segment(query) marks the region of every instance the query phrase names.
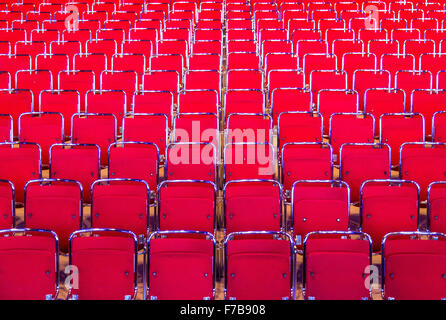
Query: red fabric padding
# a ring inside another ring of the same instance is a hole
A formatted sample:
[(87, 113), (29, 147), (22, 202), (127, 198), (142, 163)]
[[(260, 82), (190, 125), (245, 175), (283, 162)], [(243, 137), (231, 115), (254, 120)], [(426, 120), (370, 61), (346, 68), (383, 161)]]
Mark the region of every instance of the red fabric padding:
[(193, 182), (189, 183), (169, 183), (160, 189), (160, 202), (159, 206), (160, 210), (159, 215), (160, 215), (159, 224), (160, 230), (196, 230), (214, 233), (214, 209), (216, 205), (215, 200), (215, 193), (214, 186), (208, 183)]
[(147, 188), (145, 184), (141, 182), (119, 181), (110, 181), (110, 184), (95, 184), (93, 189), (92, 206), (92, 228), (113, 228), (132, 231), (137, 235), (147, 235), (147, 218), (149, 201)]
[(231, 183), (227, 185), (225, 193), (225, 211), (226, 231), (227, 233), (243, 231), (280, 231), (281, 225), (281, 212), (280, 189), (278, 185), (267, 181), (265, 182), (251, 182)]
[(12, 227), (13, 223), (13, 195), (11, 187), (9, 183), (0, 182), (0, 229), (7, 229)]
[(333, 186), (329, 183), (320, 184), (318, 183), (299, 183), (294, 186), (293, 203), (292, 203), (294, 215), (293, 219), (294, 235), (300, 235), (302, 240), (307, 233), (314, 231), (330, 231), (334, 230), (343, 231), (348, 230), (349, 222), (349, 212), (348, 189), (344, 186)]
[(280, 240), (258, 239), (245, 239), (241, 240), (232, 240), (227, 243), (227, 270), (226, 274), (227, 284), (227, 299), (235, 298), (238, 300), (280, 300), (284, 298), (291, 299), (290, 292), (291, 268), (290, 245), (288, 241)]
[(81, 195), (79, 187), (76, 183), (54, 182), (50, 185), (42, 185), (38, 183), (29, 184), (27, 189), (26, 200), (26, 213), (25, 222), (27, 228), (35, 228), (39, 229), (52, 230), (58, 235), (60, 252), (68, 252), (68, 239), (71, 233), (79, 229), (81, 216), (80, 217)]
[(446, 184), (436, 184), (431, 187), (429, 201), (430, 211), (430, 226), (429, 230), (432, 232), (439, 232), (446, 233)]
[(159, 300), (200, 300), (213, 297), (213, 241), (201, 239), (168, 238), (163, 239), (154, 239), (150, 241), (149, 266), (149, 299), (155, 297)]
[(374, 251), (380, 251), (382, 239), (386, 233), (401, 231), (416, 231), (418, 224), (418, 194), (416, 186), (410, 183), (406, 183), (400, 186), (378, 185), (371, 183), (367, 183), (363, 189), (362, 204), (363, 208), (362, 219), (362, 231), (368, 234), (372, 237)]
[(306, 243), (306, 270), (304, 270), (306, 277), (306, 298), (320, 300), (359, 300), (363, 298), (369, 298), (369, 292), (365, 285), (366, 278), (364, 274), (366, 268), (370, 263), (370, 255), (369, 242), (364, 240), (346, 239), (309, 239)]
[(400, 300), (436, 300), (446, 298), (446, 241), (434, 240), (394, 240), (388, 239), (385, 244), (384, 252), (385, 274), (385, 298), (394, 298)]
[(46, 300), (46, 295), (51, 294), (54, 299), (56, 290), (56, 275), (55, 256), (56, 252), (55, 239), (51, 237), (34, 235), (32, 236), (20, 236), (0, 237), (0, 300)]
[(77, 295), (80, 300), (123, 300), (127, 294), (133, 297), (134, 291), (134, 282), (135, 246), (133, 238), (126, 236), (115, 236), (101, 235), (99, 236), (77, 237), (72, 240), (72, 246), (71, 250), (72, 264), (78, 268), (79, 289), (72, 289), (72, 294)]

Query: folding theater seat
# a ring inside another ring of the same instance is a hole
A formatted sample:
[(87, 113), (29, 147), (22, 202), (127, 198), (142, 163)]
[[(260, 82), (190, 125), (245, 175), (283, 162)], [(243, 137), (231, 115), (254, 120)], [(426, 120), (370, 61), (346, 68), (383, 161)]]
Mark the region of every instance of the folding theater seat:
[(305, 237), (308, 233), (316, 231), (334, 230), (345, 231), (349, 230), (350, 209), (350, 188), (345, 182), (334, 180), (298, 180), (293, 183), (291, 194), (291, 228), (297, 248), (301, 249)]
[[(398, 40), (392, 39), (370, 39), (367, 45), (367, 51), (374, 54), (377, 58), (377, 62), (381, 60), (381, 57), (385, 54), (398, 54), (403, 53), (403, 47), (400, 51), (400, 43)], [(357, 69), (361, 69), (363, 68), (359, 68)], [(366, 69), (370, 69), (372, 68), (368, 68)]]
[(332, 163), (332, 149), (329, 144), (322, 142), (318, 143), (312, 142), (302, 142), (298, 143), (288, 143), (283, 146), (281, 150), (281, 162), (282, 166), (281, 179), (285, 191), (291, 190), (294, 182), (298, 180), (323, 180), (332, 179), (333, 170)]
[(219, 114), (220, 108), (220, 103), (219, 94), (217, 91), (210, 89), (192, 89), (188, 90), (184, 90), (179, 96), (177, 111), (179, 113), (208, 113)]
[(0, 95), (2, 103), (0, 106), (0, 114), (7, 115), (11, 115), (12, 121), (13, 137), (18, 137), (18, 119), (20, 115), (25, 112), (31, 112), (33, 108), (33, 94), (31, 90), (25, 89), (0, 89)]
[(380, 118), (379, 122), (380, 142), (388, 144), (391, 148), (392, 154), (392, 166), (398, 166), (400, 157), (399, 151), (402, 144), (408, 141), (415, 142), (425, 142), (425, 120), (422, 114), (416, 113), (385, 113)]
[[(446, 31), (443, 29), (444, 23), (443, 21), (442, 24), (441, 28), (437, 29), (429, 29), (424, 31), (424, 38), (433, 40), (436, 44), (436, 48), (435, 52), (441, 52), (440, 51), (440, 44), (443, 39), (445, 39)], [(434, 52), (433, 52), (429, 54), (433, 54)], [(444, 22), (444, 18), (443, 16), (443, 20)]]
[(400, 179), (411, 180), (416, 182), (420, 185), (421, 191), (421, 199), (422, 201), (426, 200), (427, 192), (427, 188), (431, 182), (443, 180), (446, 173), (444, 158), (446, 155), (446, 144), (434, 142), (433, 143), (425, 142), (405, 142), (400, 149)]
[(354, 90), (334, 89), (322, 89), (318, 91), (317, 100), (317, 110), (323, 118), (324, 122), (323, 126), (324, 128), (324, 134), (329, 134), (329, 121), (332, 114), (337, 113), (354, 113), (359, 112), (359, 97), (358, 93)]
[(145, 55), (137, 53), (120, 53), (112, 56), (111, 65), (111, 69), (114, 71), (135, 71), (138, 75), (138, 79), (140, 79), (141, 75), (145, 72), (146, 68), (146, 61), (147, 57)]
[(437, 181), (431, 183), (428, 188), (427, 205), (427, 230), (431, 232), (440, 232), (444, 233), (444, 230), (446, 230), (444, 220), (444, 216), (445, 208), (444, 210), (445, 196), (445, 181)]
[[(233, 232), (250, 231), (282, 231), (284, 221), (282, 206), (282, 187), (277, 181), (271, 180), (267, 180), (245, 179), (246, 180), (233, 180), (226, 183), (223, 190), (225, 201), (225, 232), (228, 234)], [(254, 216), (251, 212), (255, 212)]]
[(24, 197), (24, 187), (27, 181), (40, 178), (42, 173), (41, 168), (41, 149), (39, 145), (34, 143), (8, 142), (0, 143), (0, 179), (4, 180), (8, 180), (13, 183), (15, 190), (15, 200), (18, 202), (23, 203)]
[(217, 176), (216, 161), (217, 151), (215, 145), (209, 143), (187, 142), (181, 142), (177, 143), (172, 143), (167, 146), (166, 151), (165, 171), (167, 180), (182, 180), (186, 179), (199, 180), (203, 180), (215, 182), (217, 181)]
[(325, 231), (327, 232), (312, 232), (305, 237), (304, 248), (303, 285), (304, 298), (307, 300), (366, 300), (371, 299), (372, 288), (371, 283), (365, 283), (365, 271), (368, 266), (372, 265), (371, 244), (371, 239), (367, 234), (360, 232), (353, 232), (349, 231), (345, 232)]
[(225, 117), (232, 113), (265, 113), (266, 109), (266, 103), (264, 94), (261, 90), (257, 89), (230, 89), (226, 91), (224, 98), (225, 102)]
[(220, 96), (220, 91), (222, 79), (222, 76), (219, 70), (189, 70), (185, 76), (185, 81), (184, 86), (186, 90), (208, 89), (217, 91)]
[(56, 233), (59, 240), (59, 248), (61, 252), (68, 253), (68, 240), (71, 233), (82, 227), (83, 211), (83, 190), (80, 182), (72, 180), (58, 179), (37, 179), (26, 182), (25, 189), (25, 202), (24, 223), (27, 228), (51, 230)]
[(226, 143), (242, 143), (246, 142), (265, 143), (271, 143), (272, 137), (272, 120), (270, 116), (266, 114), (238, 113), (230, 113), (227, 117), (225, 132), (225, 139)]
[(0, 142), (12, 142), (13, 140), (13, 119), (11, 115), (7, 114), (0, 114)]
[(123, 132), (122, 141), (129, 141), (148, 142), (155, 143), (162, 152), (164, 153), (165, 148), (168, 141), (168, 118), (165, 114), (147, 113), (127, 113), (123, 119)]
[(439, 112), (435, 112), (432, 118), (432, 140), (435, 142), (441, 142), (446, 141), (446, 128), (445, 124), (446, 116), (446, 112), (444, 111), (437, 111)]
[(85, 112), (90, 113), (98, 113), (113, 114), (116, 118), (119, 129), (123, 118), (127, 111), (127, 104), (128, 98), (124, 90), (108, 89), (103, 90), (89, 90), (85, 95)]
[(360, 216), (361, 226), (361, 230), (371, 236), (373, 244), (373, 251), (380, 251), (383, 238), (387, 233), (399, 231), (417, 231), (419, 224), (419, 200), (420, 188), (416, 182), (404, 180), (368, 180), (361, 185)]
[(268, 87), (269, 99), (273, 90), (277, 88), (301, 88), (305, 87), (304, 80), (304, 76), (301, 70), (295, 69), (290, 69), (286, 70), (270, 70), (267, 75), (267, 79)]
[(280, 232), (258, 232), (240, 232), (229, 234), (225, 239), (225, 299), (230, 300), (289, 300), (294, 298), (294, 294), (293, 241), (290, 235)]
[(329, 124), (330, 122), (329, 133), (329, 141), (334, 153), (334, 162), (338, 163), (339, 159), (338, 155), (341, 147), (344, 143), (374, 143), (375, 122), (375, 118), (372, 114), (366, 113), (333, 113), (330, 117)]
[[(138, 90), (138, 73), (133, 70), (120, 71), (122, 70), (103, 70), (100, 75), (100, 90), (120, 90), (125, 92), (127, 99), (127, 105), (130, 105), (132, 101), (132, 96), (134, 92)], [(113, 61), (112, 64), (113, 67)]]
[(145, 142), (118, 142), (111, 144), (108, 150), (108, 157), (109, 161), (108, 172), (108, 178), (111, 179), (119, 178), (124, 179), (135, 179), (144, 180), (149, 186), (149, 190), (156, 190), (158, 182), (160, 154), (159, 150), (156, 144)]
[(61, 71), (58, 75), (58, 83), (57, 90), (75, 90), (79, 92), (79, 96), (83, 98), (80, 99), (80, 110), (83, 111), (85, 110), (85, 100), (84, 98), (87, 91), (95, 89), (95, 73), (91, 70), (73, 70), (69, 71)]
[[(26, 41), (30, 39), (28, 34), (27, 36), (27, 34), (25, 29), (10, 28), (8, 29), (1, 29), (0, 31), (1, 39), (5, 41), (9, 41), (11, 44), (11, 46), (14, 46), (16, 42), (21, 41)], [(23, 19), (19, 19), (17, 20), (21, 20)]]
[(211, 143), (218, 149), (219, 143), (219, 123), (217, 115), (212, 113), (178, 113), (174, 119), (173, 138), (175, 142), (188, 142)]
[[(381, 57), (380, 68), (384, 70), (388, 70), (391, 74), (392, 78), (391, 82), (393, 87), (395, 84), (395, 76), (397, 71), (404, 70), (415, 70), (415, 57), (411, 54), (383, 54)], [(420, 69), (424, 70), (425, 68)]]
[(136, 40), (128, 39), (124, 41), (121, 44), (120, 52), (123, 54), (133, 54), (144, 55), (145, 59), (146, 59), (144, 63), (148, 65), (150, 59), (155, 49), (155, 44), (154, 44), (149, 40)]
[(10, 53), (13, 53), (21, 55), (29, 55), (31, 59), (31, 67), (35, 69), (35, 58), (38, 54), (45, 53), (46, 53), (49, 49), (44, 41), (17, 41), (13, 47), (9, 43), (11, 51)]
[(434, 41), (430, 39), (409, 39), (404, 41), (404, 54), (412, 54), (415, 58), (415, 66), (417, 70), (419, 70), (421, 66), (420, 65), (420, 56), (425, 53), (431, 53), (435, 52), (435, 41)]
[(299, 142), (321, 142), (323, 138), (323, 118), (320, 113), (312, 112), (304, 112), (300, 111), (294, 112), (290, 111), (281, 113), (278, 118), (277, 137), (278, 135), (278, 145), (279, 151), (285, 143)]
[(83, 193), (83, 202), (90, 203), (90, 185), (96, 180), (100, 178), (100, 150), (97, 145), (85, 144), (67, 144), (53, 144), (49, 150), (50, 160), (49, 177), (53, 179), (63, 179), (79, 181), (82, 185)]
[[(337, 69), (341, 69), (342, 68), (342, 58), (344, 54), (349, 53), (361, 53), (366, 51), (366, 43), (359, 39), (335, 39), (332, 43), (331, 47), (329, 48), (328, 52), (330, 52), (341, 58), (341, 59), (338, 59), (338, 62)], [(370, 52), (368, 49), (367, 51)]]
[(365, 93), (368, 89), (373, 88), (384, 88), (389, 89), (393, 87), (391, 83), (392, 79), (390, 72), (386, 70), (355, 70), (353, 77), (353, 89), (358, 92), (359, 96), (359, 105), (363, 111)]
[(437, 85), (436, 89), (446, 89), (446, 70), (439, 70), (436, 76), (436, 85)]
[[(222, 52), (222, 42), (217, 40), (196, 40), (193, 45), (192, 49), (194, 54), (201, 53), (208, 53), (221, 54)], [(230, 49), (230, 43), (228, 43), (228, 52), (230, 52), (229, 47)], [(255, 45), (254, 41), (253, 44)]]
[(273, 122), (276, 126), (278, 119), (279, 115), (283, 112), (294, 111), (312, 111), (313, 97), (312, 91), (302, 88), (274, 88), (271, 93), (271, 113), (273, 117)]
[(137, 290), (137, 242), (136, 235), (130, 231), (111, 229), (84, 229), (72, 233), (70, 237), (70, 264), (77, 266), (78, 270), (78, 277), (77, 288), (70, 283), (68, 295), (67, 299), (74, 300), (131, 300), (136, 298)]
[[(348, 29), (346, 29), (346, 21), (342, 19), (336, 19), (329, 18), (325, 19), (321, 19), (318, 21), (318, 25), (317, 29), (321, 31), (324, 36), (324, 37), (328, 42), (328, 34), (327, 30), (343, 30), (348, 31)], [(341, 36), (337, 37), (334, 38), (344, 38)]]
[(111, 144), (117, 142), (117, 123), (116, 118), (113, 114), (89, 113), (77, 113), (72, 115), (71, 138), (71, 143), (76, 144), (95, 144), (100, 148), (101, 154), (101, 165), (106, 166), (107, 162), (107, 151), (110, 145)]
[(147, 258), (149, 262), (145, 274), (147, 275), (146, 284), (144, 288), (144, 297), (150, 300), (181, 300), (185, 299), (194, 300), (209, 300), (215, 298), (216, 256), (216, 240), (210, 233), (197, 231), (159, 231), (152, 234), (149, 239), (147, 245)]
[(35, 65), (36, 69), (46, 70), (50, 70), (53, 76), (53, 88), (57, 86), (57, 76), (60, 71), (69, 70), (69, 56), (65, 54), (38, 54), (35, 59)]
[(81, 54), (75, 54), (73, 58), (73, 72), (77, 71), (77, 70), (85, 72), (88, 71), (92, 72), (95, 80), (94, 84), (95, 88), (100, 88), (100, 76), (102, 71), (107, 69), (108, 64), (106, 55), (102, 53), (83, 53)]
[(30, 89), (33, 93), (34, 106), (33, 107), (35, 111), (38, 107), (39, 95), (42, 90), (53, 90), (53, 76), (51, 71), (42, 69), (40, 70), (18, 70), (15, 75), (15, 88), (20, 89)]
[(388, 33), (386, 29), (372, 28), (373, 29), (364, 28), (364, 19), (362, 19), (359, 21), (361, 25), (359, 30), (358, 33), (358, 38), (363, 41), (365, 45), (369, 43), (370, 40), (383, 39), (390, 39), (390, 35)]
[(216, 195), (217, 187), (212, 181), (192, 180), (167, 180), (160, 183), (157, 190), (159, 208), (156, 219), (156, 226), (157, 230), (165, 231), (170, 230), (198, 230), (204, 232), (214, 233), (217, 225), (216, 208)]
[(367, 180), (378, 179), (391, 179), (391, 149), (387, 144), (379, 143), (344, 143), (340, 149), (340, 158), (339, 179), (344, 181), (351, 187), (351, 198), (353, 202), (357, 202), (360, 198), (360, 189), (363, 182)]
[(227, 66), (229, 70), (234, 69), (256, 69), (260, 68), (261, 64), (260, 63), (260, 59), (259, 55), (255, 52), (229, 52), (227, 58)]
[(396, 88), (392, 89), (376, 88), (370, 88), (365, 91), (364, 98), (364, 108), (365, 112), (372, 114), (375, 118), (379, 118), (382, 114), (389, 113), (404, 113), (406, 105), (406, 96), (405, 92), (401, 89)]
[[(13, 53), (14, 48), (12, 48), (10, 42), (8, 41), (0, 40), (0, 54), (4, 54), (9, 55)], [(0, 24), (3, 23), (7, 23), (5, 22), (1, 22), (0, 20)]]
[(227, 90), (238, 89), (254, 89), (263, 90), (263, 75), (262, 71), (255, 69), (232, 69), (227, 71)]
[[(58, 240), (56, 234), (51, 231), (28, 229), (12, 229), (8, 230), (1, 230), (0, 235), (0, 269), (2, 270), (0, 274), (0, 298), (3, 300), (49, 300), (56, 299), (59, 289), (59, 263)], [(24, 278), (24, 274), (29, 275)]]
[(332, 71), (337, 69), (337, 57), (332, 54), (319, 54), (315, 53), (315, 54), (309, 53), (311, 54), (305, 54), (303, 58), (303, 68), (305, 76), (305, 80), (307, 85), (311, 85), (311, 79), (310, 75), (313, 71), (318, 70), (316, 71), (325, 70), (330, 70)]
[(69, 69), (71, 69), (71, 65), (73, 60), (74, 55), (82, 52), (82, 48), (81, 50), (82, 45), (80, 41), (76, 40), (66, 40), (60, 41), (54, 41), (50, 42), (49, 51), (50, 54), (67, 54), (69, 58)]
[(158, 54), (178, 54), (182, 55), (186, 66), (188, 65), (188, 60), (189, 48), (188, 43), (184, 40), (169, 39), (165, 40), (161, 41), (163, 42), (158, 42), (157, 46)]
[(144, 180), (116, 178), (118, 179), (101, 179), (94, 182), (91, 187), (92, 202), (91, 226), (94, 228), (111, 228), (131, 231), (137, 236), (140, 245), (144, 245), (144, 240), (149, 229), (149, 209), (150, 193), (148, 184)]
[(347, 73), (343, 70), (312, 70), (309, 76), (309, 82), (306, 77), (305, 81), (307, 81), (310, 87), (310, 89), (313, 93), (313, 95), (317, 95), (321, 89), (346, 90), (348, 87), (348, 77)]
[(27, 54), (0, 54), (0, 70), (9, 72), (11, 74), (12, 82), (11, 84), (12, 88), (15, 88), (15, 77), (12, 75), (15, 75), (17, 71), (22, 70), (30, 70), (32, 65), (31, 60), (31, 56)]
[(179, 76), (179, 81), (181, 85), (184, 80), (184, 75), (186, 66), (187, 66), (182, 55), (176, 54), (165, 53), (163, 54), (159, 54), (150, 58), (149, 63), (149, 69), (157, 71), (159, 70), (163, 70), (176, 71)]
[(408, 70), (404, 71), (397, 71), (395, 77), (395, 87), (404, 90), (406, 98), (406, 103), (405, 110), (410, 110), (410, 100), (409, 98), (413, 90), (418, 89), (432, 89), (433, 77), (432, 72), (424, 70), (417, 71), (419, 70)]
[(2, 214), (0, 216), (0, 230), (12, 228), (15, 224), (15, 191), (14, 186), (11, 181), (5, 180), (0, 180), (0, 209)]
[[(443, 280), (444, 276), (444, 268), (446, 264), (446, 237), (440, 233), (414, 232), (395, 232), (386, 235), (383, 240), (382, 259), (382, 283), (381, 285), (383, 298), (389, 300), (443, 300), (446, 294), (446, 288)], [(418, 281), (411, 281), (415, 276)]]
[(432, 122), (428, 119), (432, 119), (435, 112), (444, 110), (444, 106), (446, 102), (446, 90), (435, 90), (417, 89), (412, 92), (411, 97), (411, 108), (410, 112), (422, 114), (426, 120), (425, 126), (426, 132), (426, 136), (430, 136), (432, 133)]
[(62, 114), (64, 121), (64, 132), (65, 136), (69, 136), (71, 132), (71, 118), (73, 114), (80, 111), (80, 96), (78, 91), (72, 90), (44, 90), (40, 92), (39, 99), (39, 106), (38, 111), (46, 113), (49, 112), (54, 113), (54, 112)]
[(245, 143), (238, 142), (234, 143), (229, 143), (225, 145), (223, 153), (224, 169), (224, 178), (225, 182), (242, 179), (274, 179), (275, 158), (274, 149), (272, 145), (268, 143), (259, 143), (247, 142)]
[(367, 69), (377, 70), (377, 58), (375, 54), (367, 52), (367, 53), (364, 52), (360, 53), (345, 53), (342, 57), (342, 70), (345, 70), (348, 76), (348, 88), (353, 88), (353, 81), (354, 71), (360, 69), (362, 70)]
[(180, 75), (177, 71), (173, 70), (152, 70), (143, 74), (143, 90), (152, 91), (170, 91), (173, 96), (175, 104), (178, 98), (177, 97), (181, 87), (181, 80)]
[(27, 112), (20, 115), (18, 124), (19, 128), (18, 136), (19, 142), (23, 143), (27, 142), (36, 143), (40, 146), (42, 154), (42, 158), (41, 160), (43, 165), (48, 165), (49, 161), (49, 149), (53, 143), (64, 143), (64, 121), (62, 113), (46, 112)]
[(222, 59), (220, 54), (214, 53), (195, 53), (190, 57), (189, 62), (189, 70), (216, 70), (221, 71), (222, 67)]

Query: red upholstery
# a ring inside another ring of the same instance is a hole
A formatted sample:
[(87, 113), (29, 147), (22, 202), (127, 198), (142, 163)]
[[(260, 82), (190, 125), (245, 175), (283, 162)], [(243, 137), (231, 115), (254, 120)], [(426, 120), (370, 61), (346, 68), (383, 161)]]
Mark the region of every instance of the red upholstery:
[(25, 227), (30, 228), (52, 230), (57, 234), (59, 241), (59, 248), (61, 252), (68, 253), (68, 239), (71, 233), (77, 230), (81, 227), (82, 214), (82, 202), (80, 185), (73, 181), (38, 180), (28, 184), (26, 190)]
[(355, 202), (359, 200), (359, 193), (361, 184), (366, 180), (377, 179), (389, 179), (391, 174), (390, 169), (390, 149), (387, 145), (377, 144), (356, 144), (345, 144), (341, 147), (340, 166), (340, 176), (343, 181), (347, 182), (351, 189), (351, 200)]
[(83, 197), (85, 202), (90, 202), (90, 189), (91, 183), (100, 177), (99, 167), (100, 163), (99, 147), (95, 145), (71, 145), (69, 144), (65, 146), (61, 145), (53, 145), (50, 150), (50, 178), (57, 179), (69, 179), (81, 182), (83, 189)]
[(233, 113), (228, 115), (226, 127), (226, 139), (227, 143), (246, 142), (267, 143), (271, 143), (272, 127), (272, 118), (265, 114), (243, 114)]
[(370, 294), (365, 285), (365, 279), (364, 274), (366, 267), (370, 265), (370, 246), (368, 240), (358, 239), (341, 239), (339, 235), (333, 234), (334, 235), (321, 238), (316, 235), (310, 238), (306, 241), (305, 250), (305, 295), (305, 299), (327, 300), (351, 300), (370, 299)]
[(227, 241), (226, 259), (227, 263), (226, 276), (226, 299), (249, 300), (272, 300), (291, 299), (290, 288), (290, 283), (292, 276), (290, 273), (292, 261), (290, 254), (290, 242), (285, 240), (253, 239), (241, 239)]
[[(436, 300), (443, 299), (446, 294), (446, 285), (443, 280), (444, 276), (444, 270), (446, 263), (446, 243), (441, 236), (439, 240), (399, 239), (387, 239), (384, 248), (383, 263), (385, 272), (384, 277), (385, 277), (384, 298), (388, 299), (391, 298), (401, 300)], [(415, 276), (417, 281), (410, 281)]]
[(319, 183), (315, 181), (311, 182), (298, 182), (293, 185), (292, 194), (292, 225), (294, 236), (296, 239), (296, 244), (300, 249), (304, 238), (309, 232), (327, 230), (333, 230), (346, 231), (349, 227), (349, 190), (347, 184), (326, 181)]
[(146, 236), (148, 228), (148, 216), (149, 194), (148, 186), (143, 181), (125, 181), (104, 179), (94, 184), (92, 188), (92, 203), (91, 224), (92, 228), (110, 228), (126, 230), (130, 230), (138, 236)]
[(70, 253), (71, 263), (78, 267), (78, 289), (73, 288), (70, 293), (77, 296), (79, 300), (123, 300), (127, 297), (132, 298), (134, 294), (135, 258), (135, 241), (130, 234), (124, 234), (108, 232), (104, 232), (98, 236), (78, 236), (72, 239)]
[(126, 93), (122, 90), (102, 90), (98, 91), (88, 91), (85, 96), (86, 102), (86, 112), (91, 113), (108, 113), (113, 114), (116, 118), (118, 125), (122, 124), (122, 119), (127, 109), (127, 98)]
[(285, 190), (291, 190), (292, 184), (298, 180), (318, 180), (331, 179), (332, 175), (332, 150), (327, 144), (323, 143), (305, 144), (307, 143), (298, 143), (294, 144), (288, 144), (283, 147), (281, 152), (282, 158), (282, 182)]
[(445, 232), (446, 228), (445, 216), (446, 210), (446, 193), (445, 184), (440, 182), (436, 183), (431, 183), (428, 196), (428, 218), (429, 230), (432, 232)]
[(47, 295), (52, 295), (51, 298), (55, 298), (56, 290), (56, 280), (57, 268), (55, 256), (57, 255), (55, 238), (42, 232), (36, 232), (34, 233), (27, 233), (28, 236), (14, 235), (7, 233), (3, 233), (0, 238), (0, 298), (3, 300), (45, 300)]
[(213, 265), (214, 257), (213, 248), (213, 244), (212, 240), (180, 238), (170, 237), (170, 238), (151, 239), (148, 253), (150, 262), (148, 273), (149, 284), (148, 299), (167, 300), (200, 300), (213, 298), (213, 278), (214, 274)]
[(362, 231), (370, 235), (372, 239), (374, 251), (380, 251), (383, 236), (388, 233), (398, 231), (416, 231), (418, 227), (418, 188), (416, 184), (396, 181), (394, 182), (376, 182), (370, 181), (363, 184), (361, 198), (361, 211)]
[(197, 113), (183, 114), (177, 114), (174, 124), (174, 130), (175, 136), (174, 138), (176, 142), (198, 142), (211, 143), (218, 147), (218, 142), (219, 134), (218, 130), (219, 126), (218, 119), (216, 114), (209, 114)]
[(281, 200), (281, 189), (277, 183), (270, 181), (265, 181), (259, 182), (247, 180), (241, 181), (232, 181), (227, 184), (224, 189), (225, 199), (225, 225), (226, 233), (245, 231), (265, 231), (280, 231), (282, 219)]
[(150, 190), (155, 190), (157, 185), (158, 179), (159, 151), (156, 145), (148, 143), (124, 143), (112, 144), (109, 149), (109, 163), (108, 178), (115, 178), (141, 179), (147, 182), (149, 185)]
[(203, 182), (182, 180), (174, 181), (167, 181), (160, 185), (159, 198), (159, 211), (158, 226), (160, 230), (199, 230), (213, 233), (215, 228), (215, 208), (216, 206), (214, 185), (208, 182)]
[(0, 229), (7, 229), (13, 227), (14, 221), (14, 208), (15, 204), (13, 187), (12, 183), (5, 180), (0, 180)]
[(278, 128), (279, 150), (285, 143), (296, 142), (321, 142), (322, 140), (323, 127), (322, 117), (319, 113), (307, 112), (284, 112), (279, 115), (278, 122)]
[(420, 113), (425, 117), (426, 123), (425, 127), (426, 131), (426, 135), (430, 135), (432, 132), (432, 127), (430, 119), (432, 119), (434, 112), (440, 111), (444, 109), (443, 107), (446, 103), (446, 90), (440, 90), (436, 91), (428, 90), (416, 90), (412, 92), (411, 105), (411, 112)]

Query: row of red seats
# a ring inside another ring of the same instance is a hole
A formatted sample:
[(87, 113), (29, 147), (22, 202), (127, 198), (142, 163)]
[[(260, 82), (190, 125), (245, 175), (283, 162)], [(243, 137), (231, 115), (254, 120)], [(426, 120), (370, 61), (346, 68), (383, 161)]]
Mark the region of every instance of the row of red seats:
[[(146, 244), (143, 280), (144, 299), (157, 300), (173, 299), (206, 300), (214, 299), (217, 274), (224, 267), (225, 291), (225, 300), (291, 300), (297, 297), (297, 271), (294, 264), (295, 256), (293, 239), (286, 233), (262, 232), (234, 233), (228, 235), (224, 241), (224, 265), (219, 264), (216, 239), (209, 233), (180, 231), (153, 232)], [(444, 299), (446, 292), (444, 277), (446, 238), (443, 234), (418, 232), (392, 233), (386, 235), (382, 243), (383, 252), (380, 272), (373, 269), (371, 251), (372, 241), (367, 234), (359, 232), (318, 232), (307, 235), (304, 244), (303, 287), (303, 299), (355, 299), (367, 300), (372, 298), (372, 287), (378, 285), (378, 273), (382, 278), (381, 288), (383, 299)], [(74, 232), (70, 237), (70, 258), (72, 277), (67, 298), (75, 300), (104, 299), (112, 300), (135, 299), (138, 289), (138, 251), (137, 238), (132, 232), (112, 229), (87, 229)], [(0, 265), (3, 271), (0, 276), (0, 299), (54, 299), (58, 297), (59, 287), (59, 275), (58, 240), (55, 234), (47, 231), (30, 229), (12, 229), (0, 231)], [(414, 291), (412, 277), (417, 274), (417, 285)], [(20, 277), (26, 270), (29, 277)], [(28, 268), (31, 261), (34, 268)]]

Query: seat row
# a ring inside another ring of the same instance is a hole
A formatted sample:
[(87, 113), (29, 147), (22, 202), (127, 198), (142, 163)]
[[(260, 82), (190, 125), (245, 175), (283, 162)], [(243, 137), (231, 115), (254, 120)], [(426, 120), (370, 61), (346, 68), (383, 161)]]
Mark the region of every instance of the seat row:
[[(224, 241), (224, 262), (218, 259), (217, 242), (211, 234), (195, 231), (167, 231), (152, 233), (146, 244), (143, 278), (144, 289), (144, 299), (155, 300), (176, 299), (199, 300), (215, 299), (217, 276), (220, 271), (224, 274), (224, 298), (230, 300), (291, 300), (297, 297), (297, 273), (295, 262), (294, 242), (288, 234), (279, 232), (245, 232), (229, 234)], [(307, 235), (304, 242), (303, 285), (302, 294), (304, 299), (356, 299), (367, 300), (372, 298), (372, 287), (378, 287), (379, 273), (382, 278), (381, 289), (383, 299), (445, 299), (446, 287), (443, 280), (446, 257), (446, 235), (439, 233), (411, 232), (397, 232), (388, 234), (383, 238), (381, 271), (372, 265), (371, 247), (372, 241), (367, 234), (359, 232), (315, 232)], [(69, 277), (65, 282), (68, 290), (67, 299), (77, 300), (104, 299), (112, 300), (135, 299), (138, 289), (138, 245), (136, 237), (132, 232), (113, 229), (87, 229), (74, 232), (70, 237), (69, 264), (65, 270)], [(28, 229), (0, 230), (0, 264), (2, 271), (0, 278), (0, 299), (58, 299), (59, 285), (59, 257), (57, 236), (51, 231)], [(417, 280), (417, 288), (413, 289), (413, 275)], [(30, 261), (34, 268), (28, 268)]]

